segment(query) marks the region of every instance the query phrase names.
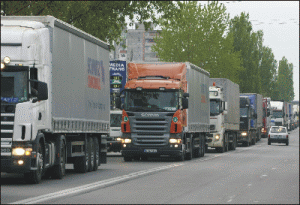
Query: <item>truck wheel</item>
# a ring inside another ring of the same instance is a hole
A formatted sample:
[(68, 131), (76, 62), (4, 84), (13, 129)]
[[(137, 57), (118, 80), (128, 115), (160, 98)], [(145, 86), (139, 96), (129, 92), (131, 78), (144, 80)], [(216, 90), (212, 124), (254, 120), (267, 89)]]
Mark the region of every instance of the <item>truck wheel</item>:
[(271, 145), (271, 143), (269, 139), (268, 141), (268, 145)]
[(94, 170), (95, 162), (94, 164), (95, 156), (95, 150), (94, 146), (93, 139), (92, 137), (88, 137), (88, 145), (89, 159), (89, 163), (88, 172), (92, 172), (90, 171)]
[(201, 137), (202, 145), (200, 148), (200, 157), (204, 157), (206, 149), (205, 144), (205, 135), (202, 139)]
[(65, 144), (63, 140), (61, 140), (60, 145), (60, 151), (59, 160), (59, 164), (54, 166), (53, 169), (53, 173), (52, 178), (57, 179), (62, 179), (65, 174), (65, 168), (66, 160), (65, 162), (66, 157), (65, 153), (66, 149)]
[(124, 161), (127, 162), (131, 162), (132, 161), (132, 157), (126, 156), (124, 156)]
[(234, 142), (230, 143), (230, 150), (236, 150), (236, 139), (234, 136), (233, 141)]
[(74, 163), (74, 167), (75, 171), (79, 172), (80, 173), (86, 173), (88, 171), (89, 163), (90, 165), (89, 161), (90, 157), (89, 158), (88, 145), (89, 144), (85, 144), (85, 156), (80, 157), (76, 157)]
[(255, 145), (256, 141), (256, 138), (252, 138), (252, 145)]
[(44, 158), (42, 145), (43, 144), (39, 143), (37, 153), (37, 170), (31, 171), (29, 173), (25, 173), (24, 176), (26, 182), (29, 183), (34, 184), (38, 184), (41, 180), (44, 168), (45, 167), (44, 162)]
[(176, 161), (184, 161), (185, 155), (186, 154), (182, 153), (180, 155), (176, 157)]
[(249, 142), (247, 141), (248, 142), (243, 142), (243, 146), (246, 147), (250, 146), (249, 145)]
[(289, 140), (286, 141), (286, 146), (290, 145), (289, 144)]
[(94, 147), (94, 167), (93, 171), (96, 171), (97, 170), (99, 165), (100, 165), (100, 151), (98, 139), (97, 137), (93, 137)]
[(224, 153), (225, 151), (225, 145), (226, 147), (224, 137), (222, 143), (223, 141), (223, 143), (222, 147), (218, 147), (217, 146), (216, 151), (220, 153)]

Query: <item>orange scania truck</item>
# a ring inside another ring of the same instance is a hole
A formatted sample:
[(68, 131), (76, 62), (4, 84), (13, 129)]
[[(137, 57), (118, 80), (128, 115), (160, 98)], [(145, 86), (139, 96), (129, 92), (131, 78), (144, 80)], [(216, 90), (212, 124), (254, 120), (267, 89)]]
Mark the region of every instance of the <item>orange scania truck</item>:
[(117, 99), (117, 107), (123, 110), (121, 126), (122, 134), (122, 154), (124, 161), (139, 160), (146, 160), (150, 157), (160, 157), (164, 156), (174, 158), (179, 161), (189, 160), (195, 157), (204, 157), (206, 145), (210, 128), (209, 72), (199, 67), (188, 62), (178, 63), (172, 63), (160, 62), (158, 63), (128, 63), (128, 80), (123, 91)]

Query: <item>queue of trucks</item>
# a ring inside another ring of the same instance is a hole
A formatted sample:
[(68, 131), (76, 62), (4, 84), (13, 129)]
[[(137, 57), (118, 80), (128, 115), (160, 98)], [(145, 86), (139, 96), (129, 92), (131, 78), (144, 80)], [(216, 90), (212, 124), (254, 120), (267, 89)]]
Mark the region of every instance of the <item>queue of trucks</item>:
[(240, 93), (239, 85), (225, 78), (210, 78), (209, 72), (189, 62), (128, 62), (127, 67), (127, 80), (124, 91), (117, 93), (115, 111), (110, 109), (109, 45), (102, 41), (52, 16), (10, 16), (1, 18), (1, 172), (16, 173), (23, 173), (27, 183), (40, 183), (42, 176), (61, 179), (65, 174), (65, 164), (73, 163), (75, 171), (82, 173), (97, 170), (99, 165), (106, 162), (107, 152), (121, 152), (125, 162), (136, 160), (146, 160), (150, 157), (171, 157), (181, 161), (204, 156), (207, 149), (215, 149), (220, 153), (236, 149), (239, 142), (245, 146), (254, 145), (262, 136), (266, 137), (271, 125), (281, 125), (293, 129), (299, 126), (299, 105), (280, 101), (272, 101), (256, 93)]

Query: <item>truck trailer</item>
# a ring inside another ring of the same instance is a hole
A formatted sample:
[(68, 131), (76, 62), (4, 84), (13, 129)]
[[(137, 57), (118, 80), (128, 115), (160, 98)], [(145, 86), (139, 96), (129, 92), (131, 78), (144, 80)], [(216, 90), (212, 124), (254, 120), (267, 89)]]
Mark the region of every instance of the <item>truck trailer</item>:
[(99, 165), (106, 162), (106, 139), (109, 132), (110, 111), (109, 102), (110, 91), (109, 84), (109, 45), (102, 41), (62, 21), (51, 16), (1, 16), (1, 172), (18, 173), (23, 173), (26, 181), (30, 183), (39, 183), (42, 176), (61, 179), (65, 175), (65, 163), (73, 163), (76, 171), (83, 173), (97, 170)]
[(272, 111), (270, 103), (271, 99), (272, 98), (266, 97), (264, 98), (263, 99), (263, 127), (261, 131), (262, 137), (267, 138), (267, 136), (271, 126), (271, 121)]
[(210, 117), (209, 113), (209, 73), (203, 69), (188, 62), (180, 63), (150, 62), (152, 63), (128, 63), (128, 80), (125, 86), (125, 90), (121, 94), (121, 98), (124, 98), (124, 104), (120, 105), (121, 103), (120, 99), (118, 101), (118, 107), (122, 107), (123, 113), (121, 126), (123, 143), (122, 152), (125, 161), (137, 160), (141, 159), (146, 161), (148, 157), (168, 156), (180, 161), (185, 159), (189, 160), (195, 157), (200, 157), (204, 156), (207, 136), (209, 132)]
[(210, 85), (209, 89), (210, 97), (210, 132), (209, 136), (213, 141), (208, 143), (208, 147), (215, 148), (217, 151), (222, 153), (228, 150), (235, 150), (237, 143), (237, 137), (239, 132), (240, 126), (240, 115), (239, 111), (240, 103), (239, 97), (240, 93), (239, 89), (239, 85), (234, 83), (228, 79), (222, 78), (210, 78)]
[[(249, 103), (248, 106), (248, 110), (250, 107), (250, 115), (247, 115), (247, 119), (245, 122), (245, 117), (241, 122), (246, 125), (246, 121), (248, 122), (250, 119), (250, 125), (248, 124), (250, 126), (247, 126), (247, 130), (248, 131), (244, 130), (246, 126), (245, 127), (241, 126), (240, 137), (239, 136), (240, 141), (244, 143), (245, 145), (249, 144), (249, 140), (248, 143), (244, 140), (245, 138), (243, 137), (251, 135), (250, 136), (252, 145), (253, 145), (258, 141), (261, 139), (261, 132), (263, 125), (262, 121), (263, 119), (263, 102), (262, 95), (255, 93), (242, 93), (241, 92), (240, 97), (244, 97), (249, 98), (250, 105)], [(241, 109), (241, 118), (243, 114), (245, 115), (244, 110)]]

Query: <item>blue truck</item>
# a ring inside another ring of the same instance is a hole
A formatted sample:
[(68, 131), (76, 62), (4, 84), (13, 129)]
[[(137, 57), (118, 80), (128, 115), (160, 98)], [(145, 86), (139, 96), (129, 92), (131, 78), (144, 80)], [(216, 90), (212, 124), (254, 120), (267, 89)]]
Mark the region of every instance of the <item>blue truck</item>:
[(253, 145), (258, 141), (261, 139), (261, 130), (263, 126), (262, 120), (263, 118), (263, 100), (262, 95), (255, 93), (241, 93), (240, 96), (240, 132), (238, 138), (238, 143), (243, 143), (243, 145), (248, 146), (251, 144)]

